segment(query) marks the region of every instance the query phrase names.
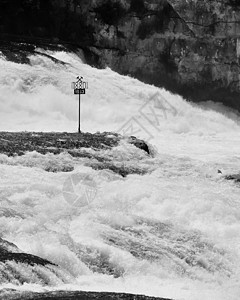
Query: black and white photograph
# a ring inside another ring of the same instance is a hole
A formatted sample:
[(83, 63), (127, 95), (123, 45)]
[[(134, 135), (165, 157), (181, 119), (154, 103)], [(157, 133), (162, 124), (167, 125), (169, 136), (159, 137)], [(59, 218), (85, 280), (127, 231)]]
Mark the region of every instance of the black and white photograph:
[(0, 0), (0, 300), (240, 300), (240, 0)]

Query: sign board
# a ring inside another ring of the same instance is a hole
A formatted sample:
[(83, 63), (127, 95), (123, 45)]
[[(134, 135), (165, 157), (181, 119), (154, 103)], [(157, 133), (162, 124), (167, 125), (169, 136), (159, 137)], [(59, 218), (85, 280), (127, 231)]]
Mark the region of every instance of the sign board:
[(88, 82), (85, 82), (84, 83), (82, 75), (81, 77), (77, 76), (77, 80), (76, 82), (72, 82), (71, 85), (72, 89), (74, 90), (74, 94), (78, 94), (79, 96), (79, 119), (78, 117), (79, 121), (78, 132), (81, 133), (80, 124), (80, 100), (81, 96), (79, 95), (84, 94), (86, 93), (86, 89), (88, 89)]
[(74, 94), (85, 94), (85, 89), (79, 88), (81, 89), (74, 89)]

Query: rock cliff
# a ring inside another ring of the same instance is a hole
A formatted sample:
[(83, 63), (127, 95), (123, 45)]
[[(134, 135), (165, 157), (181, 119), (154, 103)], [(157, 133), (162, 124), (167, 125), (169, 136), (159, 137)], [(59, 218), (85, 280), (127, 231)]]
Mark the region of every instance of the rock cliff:
[[(47, 39), (54, 43), (63, 42), (73, 44), (84, 49), (87, 62), (99, 67), (107, 66), (122, 74), (128, 74), (148, 83), (160, 86), (182, 95), (186, 98), (195, 102), (210, 100), (221, 102), (230, 107), (240, 110), (240, 104), (238, 100), (240, 93), (239, 61), (240, 51), (240, 3), (236, 0), (181, 0), (83, 0), (33, 0), (9, 1), (3, 0), (0, 6), (0, 35), (2, 39), (17, 37), (24, 39), (36, 40), (36, 37)], [(11, 21), (13, 17), (16, 21), (13, 25)]]

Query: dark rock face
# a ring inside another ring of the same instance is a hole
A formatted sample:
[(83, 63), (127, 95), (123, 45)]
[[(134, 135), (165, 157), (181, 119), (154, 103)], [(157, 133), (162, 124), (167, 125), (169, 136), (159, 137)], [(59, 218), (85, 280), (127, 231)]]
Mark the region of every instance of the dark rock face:
[(68, 300), (72, 299), (75, 300), (96, 300), (94, 299), (115, 300), (170, 300), (172, 299), (161, 298), (149, 297), (141, 295), (137, 295), (120, 293), (95, 292), (68, 291), (58, 291), (42, 293), (24, 292), (19, 292), (12, 290), (3, 290), (0, 294), (1, 299), (13, 300), (22, 299), (20, 300), (40, 299), (45, 300), (49, 299)]
[[(16, 133), (12, 132), (0, 132), (0, 153), (14, 158), (18, 156), (21, 156), (29, 152), (35, 151), (41, 154), (59, 155), (61, 153), (67, 153), (76, 158), (85, 158), (90, 159), (84, 164), (94, 169), (99, 170), (109, 169), (125, 178), (128, 174), (139, 174), (143, 175), (149, 171), (145, 168), (141, 168), (137, 165), (133, 164), (124, 165), (124, 158), (120, 153), (118, 158), (114, 157), (108, 154), (104, 155), (99, 150), (107, 151), (116, 146), (118, 146), (119, 142), (124, 139), (120, 134), (107, 132), (91, 134), (92, 133), (64, 133), (20, 132)], [(52, 163), (41, 167), (46, 171), (51, 172), (71, 172), (74, 168), (73, 164), (70, 162), (62, 166), (57, 164), (55, 165)], [(127, 141), (131, 144), (147, 153), (148, 156), (150, 153), (147, 143), (135, 137), (129, 137)], [(91, 148), (93, 151), (82, 150), (81, 148)]]
[(227, 1), (171, 1), (140, 1), (140, 7), (133, 1), (125, 1), (125, 14), (123, 18), (120, 13), (116, 24), (109, 23), (102, 25), (103, 18), (97, 14), (100, 20), (95, 25), (98, 29), (95, 38), (95, 47), (98, 51), (101, 63), (109, 66), (113, 69), (123, 74), (130, 74), (145, 82), (166, 88), (196, 102), (208, 100), (218, 101), (239, 110), (240, 106), (238, 99), (240, 90), (239, 78), (240, 32), (240, 7)]
[(149, 155), (150, 153), (149, 148), (147, 144), (146, 144), (144, 140), (137, 139), (136, 137), (132, 136), (130, 136), (128, 140), (129, 143), (134, 145), (138, 148), (148, 153)]
[[(26, 283), (37, 283), (43, 285), (48, 285), (68, 283), (73, 283), (74, 279), (68, 274), (49, 261), (36, 256), (24, 253), (13, 244), (0, 238), (0, 262), (1, 266), (0, 275), (0, 283), (11, 283), (19, 285)], [(140, 295), (117, 293), (95, 292), (69, 291), (57, 291), (40, 293), (19, 291), (12, 289), (2, 289), (0, 292), (0, 299), (17, 299), (21, 300), (26, 299), (78, 299), (84, 300), (103, 299), (108, 300), (112, 299), (137, 300), (171, 300), (169, 299), (157, 298)]]
[(229, 175), (225, 176), (225, 179), (230, 180), (232, 180), (237, 183), (240, 183), (240, 174), (232, 174), (234, 175)]
[[(16, 133), (12, 132), (0, 132), (0, 152), (9, 156), (18, 155), (22, 155), (28, 151), (36, 151), (43, 154), (50, 153), (58, 154), (64, 151), (74, 149), (84, 148), (105, 149), (109, 149), (113, 147), (118, 145), (118, 144), (122, 138), (122, 136), (116, 133), (109, 132), (97, 133), (93, 134), (89, 133), (53, 133), (46, 133), (20, 132)], [(148, 153), (149, 153), (148, 145), (144, 141), (137, 138), (132, 135), (128, 140), (129, 143), (134, 145), (138, 148)]]
[(12, 132), (0, 132), (0, 152), (9, 156), (18, 155), (22, 155), (28, 151), (36, 151), (43, 154), (50, 153), (58, 154), (62, 152), (67, 150), (78, 149), (83, 147), (85, 148), (108, 149), (118, 144), (120, 137), (111, 135), (111, 138), (108, 138), (108, 133), (97, 134), (85, 133), (77, 134), (79, 133), (46, 133), (20, 132), (16, 133)]
[(36, 264), (44, 266), (48, 264), (53, 265), (52, 263), (46, 260), (40, 258), (36, 256), (24, 253), (21, 253), (21, 252), (15, 245), (4, 240), (0, 238), (0, 261), (4, 263), (8, 261), (13, 261), (22, 263), (27, 264), (32, 266)]
[(67, 283), (74, 279), (66, 271), (62, 270), (57, 266), (49, 261), (34, 255), (23, 253), (18, 247), (11, 243), (7, 241), (0, 238), (0, 262), (1, 266), (0, 273), (0, 281), (2, 284), (5, 283), (21, 284), (26, 283), (39, 283), (45, 285), (50, 285), (54, 283)]
[[(0, 2), (0, 39), (45, 43), (62, 43), (74, 45), (84, 50), (86, 61), (91, 64), (100, 67), (108, 66), (122, 74), (129, 74), (145, 82), (166, 88), (196, 102), (207, 100), (219, 101), (230, 107), (240, 110), (240, 102), (238, 101), (240, 93), (239, 75), (240, 37), (240, 6), (238, 1), (232, 0), (214, 1), (200, 0), (163, 0), (159, 1), (151, 0), (82, 0), (47, 0), (30, 0), (8, 1)], [(14, 24), (11, 19), (17, 20)]]
[[(50, 153), (58, 154), (64, 151), (69, 150), (74, 157), (74, 153), (71, 150), (83, 148), (91, 148), (100, 150), (103, 149), (109, 149), (117, 145), (123, 137), (117, 133), (107, 132), (91, 134), (92, 133), (69, 133), (65, 132), (61, 133), (51, 132), (53, 133), (33, 132), (0, 132), (0, 152), (9, 156), (22, 155), (28, 151), (36, 151), (43, 154)], [(141, 149), (149, 154), (149, 150), (147, 145), (144, 141), (131, 136), (128, 141), (130, 143)]]

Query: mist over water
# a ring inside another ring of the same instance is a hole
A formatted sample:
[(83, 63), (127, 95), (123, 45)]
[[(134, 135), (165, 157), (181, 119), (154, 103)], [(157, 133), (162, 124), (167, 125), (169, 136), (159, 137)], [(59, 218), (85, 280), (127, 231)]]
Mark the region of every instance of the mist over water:
[[(0, 236), (16, 245), (24, 251), (49, 260), (59, 265), (74, 277), (72, 284), (58, 284), (57, 288), (132, 292), (178, 299), (238, 300), (240, 293), (240, 213), (239, 185), (225, 181), (217, 171), (219, 169), (225, 174), (237, 173), (240, 169), (240, 119), (235, 113), (224, 107), (211, 103), (198, 105), (186, 102), (181, 97), (126, 76), (122, 76), (108, 69), (98, 70), (86, 65), (76, 54), (38, 50), (65, 63), (58, 63), (40, 54), (30, 56), (30, 65), (12, 63), (0, 57), (0, 131), (77, 131), (78, 98), (71, 89), (71, 82), (75, 80), (77, 75), (83, 76), (90, 87), (82, 98), (82, 130), (91, 132), (102, 131), (113, 131), (137, 136), (149, 141), (155, 152), (154, 157), (149, 157), (133, 146), (121, 145), (107, 152), (102, 150), (101, 155), (124, 156), (128, 164), (135, 164), (148, 169), (147, 175), (130, 175), (124, 178), (110, 172), (105, 176), (89, 167), (84, 166), (85, 159), (78, 160), (64, 154), (56, 157), (31, 153), (18, 158), (9, 158), (0, 154)], [(79, 173), (91, 175), (97, 183), (97, 195), (88, 206), (78, 207), (71, 206), (64, 196), (63, 187), (70, 176)], [(75, 170), (70, 173), (47, 173), (43, 167), (54, 162), (60, 169), (65, 165), (75, 165)], [(24, 289), (41, 290), (41, 284), (24, 285)], [(8, 283), (1, 287), (11, 287), (14, 283)], [(54, 284), (46, 287), (50, 289), (56, 288)]]

